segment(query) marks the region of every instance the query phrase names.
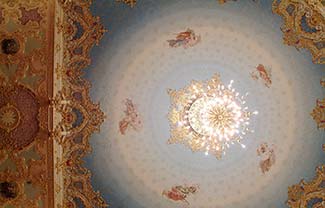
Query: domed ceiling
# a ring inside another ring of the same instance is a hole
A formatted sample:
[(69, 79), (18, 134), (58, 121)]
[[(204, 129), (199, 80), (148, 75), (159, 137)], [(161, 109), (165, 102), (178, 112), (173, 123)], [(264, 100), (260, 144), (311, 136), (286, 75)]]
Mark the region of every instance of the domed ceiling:
[[(321, 0), (218, 0), (110, 0), (97, 0), (93, 2), (80, 0), (18, 0), (12, 1), (6, 0), (0, 3), (0, 206), (5, 208), (20, 207), (78, 208), (83, 207), (142, 208), (171, 208), (176, 207), (211, 208), (260, 207), (325, 208), (325, 144), (324, 140), (325, 116), (325, 2)], [(90, 51), (95, 42), (99, 46)]]
[[(321, 0), (218, 0), (97, 0), (93, 2), (80, 0), (14, 0), (4, 0), (0, 6), (0, 207), (39, 207), (70, 208), (85, 207), (140, 208), (175, 208), (179, 207), (210, 208), (260, 207), (325, 208), (325, 142), (324, 138), (325, 120), (325, 2)], [(95, 42), (99, 46), (90, 51)]]
[[(322, 100), (325, 90), (322, 86), (322, 78), (325, 74), (324, 65), (318, 64), (321, 60), (312, 56), (306, 44), (289, 47), (291, 38), (284, 44), (284, 23), (281, 17), (272, 12), (272, 1), (236, 1), (218, 2), (209, 0), (191, 1), (142, 0), (131, 6), (120, 2), (96, 0), (91, 8), (93, 14), (99, 16), (108, 32), (97, 47), (91, 52), (92, 64), (85, 77), (92, 82), (91, 98), (99, 103), (107, 116), (106, 121), (102, 124), (100, 133), (93, 135), (91, 140), (92, 152), (86, 159), (86, 165), (92, 173), (92, 183), (95, 190), (99, 190), (111, 208), (183, 207), (206, 208), (225, 207), (229, 208), (242, 207), (287, 207), (286, 201), (293, 202), (288, 195), (288, 188), (304, 179), (308, 182), (315, 178), (316, 173), (315, 168), (325, 163), (325, 157), (322, 147), (324, 136), (322, 120), (324, 104)], [(173, 103), (173, 97), (180, 98), (180, 91), (195, 81), (201, 83), (212, 79), (217, 73), (225, 86), (233, 79), (232, 87), (241, 95), (248, 94), (245, 100), (249, 110), (259, 112), (250, 118), (249, 128), (255, 131), (244, 134), (240, 144), (231, 145), (220, 158), (202, 151), (193, 151), (181, 142), (169, 142), (177, 133), (173, 132), (171, 114)], [(306, 206), (324, 206), (324, 191), (321, 196), (308, 201)], [(289, 7), (289, 15), (297, 14), (298, 2)], [(320, 34), (324, 42), (324, 27)], [(276, 1), (273, 5), (273, 12), (276, 11)], [(301, 25), (307, 30), (310, 25)], [(170, 92), (177, 93), (172, 96)]]

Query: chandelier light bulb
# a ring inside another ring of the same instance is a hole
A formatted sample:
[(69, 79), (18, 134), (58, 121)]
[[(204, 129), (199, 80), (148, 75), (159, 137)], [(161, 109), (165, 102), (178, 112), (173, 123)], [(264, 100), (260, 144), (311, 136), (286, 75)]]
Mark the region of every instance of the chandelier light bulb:
[(173, 101), (171, 110), (169, 114), (169, 119), (171, 123), (171, 137), (168, 143), (182, 143), (189, 147), (194, 151), (203, 151), (206, 155), (211, 154), (220, 159), (230, 145), (231, 144), (239, 143), (243, 149), (247, 147), (240, 142), (246, 134), (253, 132), (248, 128), (251, 115), (258, 115), (257, 111), (252, 112), (248, 111), (245, 99), (248, 93), (243, 96), (233, 88), (234, 79), (226, 87), (221, 83), (219, 75), (216, 74), (212, 79), (199, 83), (194, 81), (188, 86), (178, 91), (174, 90), (168, 90)]

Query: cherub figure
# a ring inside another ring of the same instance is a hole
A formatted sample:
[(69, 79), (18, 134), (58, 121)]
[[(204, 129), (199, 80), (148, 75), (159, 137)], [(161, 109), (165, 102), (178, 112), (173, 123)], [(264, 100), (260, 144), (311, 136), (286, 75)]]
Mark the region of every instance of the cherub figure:
[(325, 87), (325, 77), (322, 77), (320, 80), (320, 84), (324, 89)]
[(260, 168), (263, 174), (264, 174), (269, 171), (271, 167), (275, 164), (275, 158), (274, 145), (269, 146), (267, 143), (262, 143), (257, 150), (257, 154), (260, 158), (261, 156), (260, 164)]
[(258, 80), (260, 78), (264, 81), (264, 85), (269, 88), (270, 88), (271, 84), (272, 84), (271, 75), (271, 70), (266, 68), (264, 65), (260, 64), (259, 64), (254, 71), (250, 73), (251, 77), (255, 80)]
[(192, 47), (202, 40), (200, 35), (196, 35), (194, 31), (191, 29), (187, 29), (186, 31), (178, 33), (176, 37), (176, 39), (167, 40), (167, 43), (168, 41), (170, 47), (176, 48), (182, 46), (184, 48)]
[(179, 186), (174, 186), (170, 189), (172, 190), (164, 190), (161, 194), (171, 200), (176, 201), (180, 201), (185, 202), (188, 206), (189, 204), (189, 202), (185, 199), (191, 194), (195, 194), (197, 191), (199, 187), (197, 186), (187, 186), (177, 185)]
[(123, 112), (125, 113), (125, 117), (119, 122), (119, 129), (121, 134), (124, 135), (129, 127), (130, 127), (135, 130), (138, 131), (142, 128), (142, 122), (140, 118), (139, 114), (136, 109), (132, 101), (133, 100), (127, 99), (125, 100), (126, 110)]

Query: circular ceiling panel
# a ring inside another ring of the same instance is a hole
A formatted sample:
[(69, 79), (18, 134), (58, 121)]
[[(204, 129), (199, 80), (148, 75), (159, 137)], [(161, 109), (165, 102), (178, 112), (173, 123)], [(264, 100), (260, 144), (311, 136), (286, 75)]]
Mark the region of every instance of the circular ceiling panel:
[[(243, 1), (220, 5), (215, 1), (202, 0), (198, 1), (188, 1), (142, 0), (132, 9), (125, 5), (101, 0), (96, 0), (92, 8), (93, 13), (100, 16), (105, 26), (110, 32), (104, 37), (99, 48), (95, 49), (92, 54), (93, 65), (86, 75), (93, 85), (91, 94), (94, 100), (99, 100), (107, 118), (99, 134), (93, 136), (92, 142), (93, 152), (86, 160), (87, 166), (92, 172), (92, 181), (95, 189), (100, 191), (111, 207), (154, 208), (188, 207), (203, 208), (228, 207), (286, 207), (288, 186), (298, 183), (303, 178), (309, 180), (314, 177), (315, 167), (325, 162), (324, 151), (322, 153), (323, 131), (317, 129), (317, 125), (310, 114), (316, 105), (316, 100), (324, 98), (324, 91), (318, 82), (325, 74), (322, 66), (313, 64), (308, 53), (283, 45), (280, 19), (271, 13), (271, 3)], [(199, 82), (211, 79), (217, 73), (224, 84), (234, 80), (233, 86), (240, 95), (249, 94), (245, 100), (249, 110), (260, 112), (251, 118), (249, 126), (255, 132), (244, 135), (243, 143), (246, 148), (236, 145), (231, 146), (220, 160), (203, 152), (192, 152), (190, 148), (180, 144), (168, 144), (172, 134), (168, 116), (172, 100), (168, 93), (169, 89), (180, 90), (189, 85), (193, 80)]]

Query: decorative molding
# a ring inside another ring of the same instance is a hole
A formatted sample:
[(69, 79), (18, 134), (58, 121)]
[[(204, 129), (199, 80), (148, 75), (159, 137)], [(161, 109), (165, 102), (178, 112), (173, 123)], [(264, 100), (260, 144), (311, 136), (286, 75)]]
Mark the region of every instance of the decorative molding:
[(297, 49), (304, 48), (308, 49), (311, 53), (314, 63), (325, 64), (325, 7), (323, 2), (319, 0), (274, 0), (272, 7), (273, 12), (283, 17), (284, 23), (281, 29), (284, 34), (284, 38), (283, 39), (285, 44), (296, 47)]
[(317, 99), (316, 104), (316, 106), (311, 113), (312, 118), (314, 119), (317, 125), (317, 128), (321, 129), (325, 129), (325, 98), (321, 100), (319, 99)]
[[(51, 48), (53, 28), (51, 26), (52, 1), (41, 0), (35, 1), (16, 0), (2, 2), (0, 6), (0, 114), (0, 135), (1, 139), (0, 146), (0, 207), (23, 207), (37, 208), (41, 202), (44, 207), (52, 207), (53, 196), (52, 191), (52, 149), (52, 143), (49, 139), (49, 129), (51, 125), (51, 112), (49, 106), (49, 100), (52, 96), (52, 75), (51, 58), (53, 54)], [(36, 193), (31, 199), (28, 192), (31, 188)]]
[[(55, 189), (58, 194), (55, 207), (77, 207), (82, 204), (85, 207), (106, 207), (108, 206), (99, 193), (93, 190), (90, 179), (91, 175), (90, 171), (83, 167), (83, 157), (91, 151), (89, 140), (92, 134), (99, 131), (99, 127), (103, 122), (105, 117), (98, 104), (93, 103), (89, 95), (90, 83), (82, 77), (82, 69), (89, 65), (91, 61), (89, 53), (94, 44), (98, 44), (105, 31), (100, 21), (99, 17), (92, 17), (89, 7), (92, 3), (80, 0), (73, 1), (63, 0), (58, 0), (58, 5), (55, 28), (57, 43), (56, 49), (59, 53), (55, 60), (55, 74), (58, 79), (55, 84), (55, 95), (50, 104), (54, 107), (56, 124), (52, 134), (55, 145), (55, 175), (56, 179)], [(62, 44), (58, 44), (61, 40)]]
[(316, 168), (316, 174), (315, 178), (311, 181), (307, 183), (304, 179), (298, 184), (292, 186), (288, 188), (288, 198), (287, 205), (291, 208), (312, 207), (316, 208), (320, 208), (325, 207), (325, 189), (324, 185), (325, 177), (325, 166), (323, 165)]

